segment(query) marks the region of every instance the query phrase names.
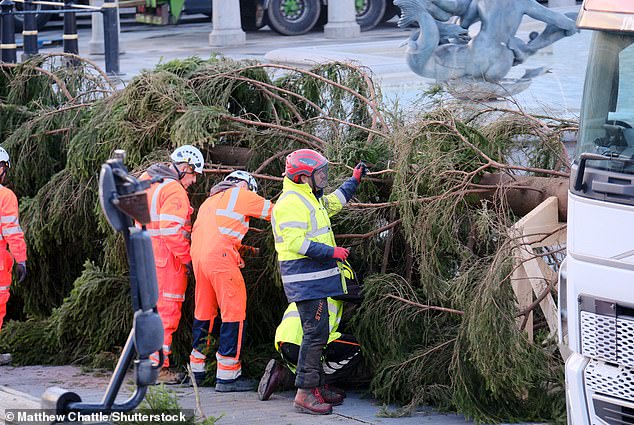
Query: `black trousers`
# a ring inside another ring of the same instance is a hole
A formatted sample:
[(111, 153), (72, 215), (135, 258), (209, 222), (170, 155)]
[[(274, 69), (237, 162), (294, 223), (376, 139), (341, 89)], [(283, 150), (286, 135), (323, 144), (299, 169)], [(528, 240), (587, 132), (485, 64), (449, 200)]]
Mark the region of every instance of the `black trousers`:
[[(354, 335), (342, 334), (341, 337), (328, 343), (326, 347), (323, 351), (322, 363), (322, 367), (324, 371), (326, 384), (337, 384), (345, 386), (349, 385), (356, 380), (358, 373), (358, 367), (362, 357), (359, 344)], [(292, 343), (281, 343), (280, 350), (283, 360), (295, 368), (298, 362), (300, 346)]]
[(325, 298), (320, 299), (301, 301), (296, 302), (304, 335), (299, 350), (295, 384), (296, 388), (310, 389), (325, 385), (325, 375), (321, 362), (322, 352), (327, 343), (329, 335), (329, 318), (327, 302)]

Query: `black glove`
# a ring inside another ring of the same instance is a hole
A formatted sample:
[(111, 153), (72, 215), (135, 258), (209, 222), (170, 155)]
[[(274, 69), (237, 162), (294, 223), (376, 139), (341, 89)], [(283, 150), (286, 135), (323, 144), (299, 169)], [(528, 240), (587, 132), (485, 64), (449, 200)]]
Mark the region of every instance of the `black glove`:
[(19, 283), (23, 282), (27, 275), (27, 273), (26, 262), (19, 262), (21, 263), (17, 263), (16, 269), (17, 281)]
[(187, 275), (191, 277), (194, 277), (194, 274), (192, 262), (189, 262), (185, 264), (185, 266), (187, 271)]

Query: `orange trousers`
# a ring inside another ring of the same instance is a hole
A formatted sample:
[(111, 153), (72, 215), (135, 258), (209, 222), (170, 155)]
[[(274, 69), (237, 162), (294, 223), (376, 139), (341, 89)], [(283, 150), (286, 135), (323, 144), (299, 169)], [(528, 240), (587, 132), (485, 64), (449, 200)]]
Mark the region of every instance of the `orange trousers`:
[[(169, 254), (167, 261), (156, 261), (157, 265), (156, 269), (159, 297), (157, 305), (157, 309), (163, 323), (164, 331), (164, 337), (163, 348), (164, 360), (163, 367), (169, 367), (169, 356), (171, 353), (172, 335), (177, 330), (180, 320), (183, 301), (184, 301), (187, 284), (187, 276), (185, 266), (178, 261), (173, 255)], [(149, 357), (158, 365), (159, 356), (156, 353)]]
[(12, 273), (13, 259), (10, 253), (5, 249), (0, 248), (0, 331), (2, 326), (4, 318), (6, 314), (6, 308), (10, 295), (10, 287), (12, 280)]
[(241, 365), (240, 358), (246, 313), (246, 287), (241, 271), (237, 264), (226, 271), (214, 271), (219, 269), (212, 263), (194, 261), (194, 272), (196, 277), (194, 327), (197, 328), (196, 324), (203, 322), (207, 324), (205, 329), (199, 332), (194, 328), (194, 341), (192, 353), (190, 357), (190, 364), (195, 372), (203, 371), (206, 357), (198, 349), (199, 343), (208, 336), (209, 326), (213, 324), (219, 309), (222, 322), (220, 330), (219, 346), (216, 354), (217, 366), (216, 379), (227, 381), (235, 379), (241, 375)]

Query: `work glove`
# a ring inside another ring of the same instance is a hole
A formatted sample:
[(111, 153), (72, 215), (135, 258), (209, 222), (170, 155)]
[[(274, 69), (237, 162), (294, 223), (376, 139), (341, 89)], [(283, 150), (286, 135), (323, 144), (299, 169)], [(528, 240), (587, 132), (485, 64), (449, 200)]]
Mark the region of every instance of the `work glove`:
[(334, 252), (332, 256), (332, 258), (334, 258), (341, 261), (345, 261), (349, 255), (350, 252), (349, 249), (341, 247), (334, 247)]
[(194, 274), (192, 262), (189, 262), (185, 264), (187, 275), (191, 277), (194, 277)]
[(26, 262), (18, 262), (16, 268), (17, 282), (19, 283), (23, 282), (27, 275), (27, 273)]
[(355, 166), (355, 167), (353, 171), (353, 177), (358, 181), (356, 182), (360, 183), (361, 179), (366, 176), (367, 172), (367, 168), (366, 164), (362, 161)]

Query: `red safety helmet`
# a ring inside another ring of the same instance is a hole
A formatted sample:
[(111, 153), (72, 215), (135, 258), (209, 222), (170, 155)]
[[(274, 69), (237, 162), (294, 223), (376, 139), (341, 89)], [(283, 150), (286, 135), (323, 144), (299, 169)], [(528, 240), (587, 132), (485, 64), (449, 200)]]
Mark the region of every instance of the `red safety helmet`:
[(298, 184), (300, 176), (304, 175), (310, 177), (318, 170), (328, 165), (328, 161), (322, 154), (310, 149), (300, 149), (289, 154), (286, 159), (285, 174), (290, 180)]

